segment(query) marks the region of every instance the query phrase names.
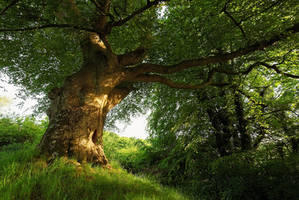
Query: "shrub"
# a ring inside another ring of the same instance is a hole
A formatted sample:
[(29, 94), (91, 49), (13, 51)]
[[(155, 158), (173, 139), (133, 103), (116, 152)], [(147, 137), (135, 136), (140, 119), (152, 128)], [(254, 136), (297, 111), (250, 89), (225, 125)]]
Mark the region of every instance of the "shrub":
[(109, 132), (105, 132), (103, 137), (104, 143), (104, 147), (105, 153), (109, 160), (117, 160), (121, 165), (124, 168), (131, 172), (136, 173), (142, 169), (143, 167), (144, 160), (145, 156), (145, 148), (149, 145), (145, 140), (132, 138), (122, 137), (121, 137), (114, 133)]
[(269, 199), (274, 200), (279, 200), (284, 199), (295, 200), (299, 195), (297, 187), (299, 183), (298, 165), (299, 157), (298, 155), (293, 155), (284, 159), (276, 157), (270, 159), (264, 151), (264, 154), (260, 152), (248, 152), (246, 153), (238, 153), (218, 159), (210, 163), (209, 168), (209, 172), (210, 178), (198, 186), (201, 192), (201, 197), (205, 199), (228, 199), (261, 200)]
[(276, 144), (263, 145), (259, 149), (241, 153), (234, 153), (228, 156), (218, 157), (209, 147), (202, 144), (195, 150), (188, 148), (180, 143), (178, 143), (171, 148), (165, 149), (154, 146), (148, 149), (145, 159), (148, 163), (149, 170), (143, 170), (153, 175), (162, 183), (177, 187), (195, 199), (220, 200), (218, 199), (233, 200), (241, 199), (248, 200), (277, 200), (284, 199), (295, 200), (299, 195), (298, 191), (299, 177), (298, 169), (299, 163), (299, 155), (286, 152), (284, 156), (281, 156), (281, 152), (276, 149)]
[(11, 145), (16, 147), (19, 146), (15, 144), (32, 143), (37, 142), (45, 131), (47, 123), (47, 121), (43, 121), (39, 123), (37, 123), (35, 119), (30, 117), (13, 119), (1, 116), (0, 117), (0, 148), (1, 150), (4, 146)]

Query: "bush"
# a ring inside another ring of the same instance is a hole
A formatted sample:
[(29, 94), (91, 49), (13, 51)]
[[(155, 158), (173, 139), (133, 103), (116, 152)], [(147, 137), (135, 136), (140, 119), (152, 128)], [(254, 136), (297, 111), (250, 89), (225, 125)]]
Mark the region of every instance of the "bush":
[(104, 132), (103, 140), (104, 142), (104, 149), (105, 153), (109, 160), (116, 160), (120, 163), (122, 167), (133, 173), (137, 173), (139, 171), (143, 168), (143, 166), (145, 155), (145, 150), (148, 145), (149, 145), (145, 140), (132, 138), (122, 137), (121, 137), (114, 133), (108, 132)]
[(236, 200), (240, 199), (249, 200), (277, 200), (284, 199), (295, 200), (299, 195), (298, 185), (299, 183), (299, 155), (287, 152), (282, 156), (280, 151), (276, 149), (276, 144), (263, 145), (259, 149), (241, 153), (234, 153), (228, 156), (218, 157), (209, 145), (202, 144), (198, 145), (196, 149), (191, 148), (179, 142), (171, 148), (165, 149), (154, 145), (149, 148), (144, 159), (148, 162), (149, 170), (145, 169), (144, 171), (156, 177), (161, 183), (179, 188), (187, 194), (197, 199), (217, 200), (221, 199), (230, 200)]
[(269, 199), (274, 200), (279, 200), (284, 199), (295, 200), (299, 196), (298, 189), (299, 180), (298, 167), (299, 155), (293, 155), (283, 159), (277, 157), (269, 158), (267, 153), (255, 152), (248, 152), (246, 153), (238, 153), (218, 159), (210, 163), (209, 168), (209, 174), (210, 178), (198, 185), (199, 191), (200, 189), (201, 198), (206, 199), (228, 199), (261, 200), (265, 200)]
[(11, 119), (11, 118), (4, 117), (0, 117), (0, 149), (3, 149), (4, 146), (11, 145), (17, 147), (18, 145), (16, 144), (31, 143), (38, 142), (42, 135), (45, 131), (47, 125), (47, 121), (42, 121), (42, 122), (38, 124), (34, 118), (27, 117), (22, 119), (22, 118)]

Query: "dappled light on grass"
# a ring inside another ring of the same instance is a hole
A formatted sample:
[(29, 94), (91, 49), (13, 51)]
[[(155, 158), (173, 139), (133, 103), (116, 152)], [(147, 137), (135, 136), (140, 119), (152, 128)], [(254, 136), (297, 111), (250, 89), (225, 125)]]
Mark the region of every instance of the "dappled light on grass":
[(134, 176), (128, 173), (112, 161), (112, 169), (105, 169), (101, 167), (93, 167), (89, 164), (80, 164), (75, 161), (64, 158), (58, 159), (49, 165), (41, 158), (35, 158), (36, 149), (31, 145), (27, 144), (15, 151), (0, 151), (0, 174), (1, 178), (0, 191), (1, 195), (0, 199), (50, 199), (116, 199), (137, 199), (186, 199), (173, 190), (168, 188), (163, 187), (156, 183), (148, 179)]

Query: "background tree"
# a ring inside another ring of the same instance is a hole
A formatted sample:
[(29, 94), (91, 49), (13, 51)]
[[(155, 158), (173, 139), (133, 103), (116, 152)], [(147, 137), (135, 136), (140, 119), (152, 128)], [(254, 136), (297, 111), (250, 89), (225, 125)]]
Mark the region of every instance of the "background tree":
[[(176, 89), (206, 89), (209, 93), (212, 87), (229, 87), (234, 100), (239, 132), (243, 134), (241, 138), (241, 148), (248, 149), (250, 145), (246, 128), (247, 124), (240, 95), (233, 95), (235, 90), (243, 87), (240, 80), (230, 77), (250, 74), (253, 71), (263, 69), (272, 70), (285, 77), (298, 78), (293, 58), (297, 56), (296, 48), (298, 36), (298, 23), (295, 18), (297, 5), (294, 0), (260, 1), (185, 1), (167, 0), (119, 1), (115, 0), (91, 1), (72, 0), (52, 1), (1, 1), (1, 62), (1, 70), (9, 75), (14, 83), (23, 85), (27, 93), (32, 94), (48, 93), (50, 106), (47, 112), (50, 121), (49, 126), (40, 143), (41, 152), (51, 157), (59, 155), (74, 156), (78, 159), (103, 164), (108, 162), (104, 153), (102, 139), (104, 123), (108, 112), (131, 93), (124, 106), (129, 105), (131, 99), (137, 98), (134, 94), (141, 94), (146, 88), (143, 83), (160, 83)], [(215, 114), (212, 109), (210, 116), (211, 124), (218, 117), (223, 126), (229, 126), (229, 122), (222, 121), (225, 115)], [(166, 9), (160, 14), (154, 9), (164, 4)], [(224, 128), (214, 127), (217, 133), (224, 132)], [(227, 93), (211, 91), (218, 97)], [(278, 52), (289, 52), (286, 59)], [(221, 108), (225, 114), (230, 110)], [(164, 101), (164, 105), (170, 104)], [(197, 93), (194, 97), (199, 98)]]

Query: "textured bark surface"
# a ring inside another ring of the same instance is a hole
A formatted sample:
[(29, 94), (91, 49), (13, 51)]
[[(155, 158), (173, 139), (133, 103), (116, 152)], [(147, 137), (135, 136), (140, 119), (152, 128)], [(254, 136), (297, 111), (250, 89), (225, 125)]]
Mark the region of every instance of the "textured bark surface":
[(101, 135), (101, 131), (97, 125), (98, 117), (98, 109), (94, 107), (90, 106), (83, 106), (78, 108), (70, 109), (65, 109), (59, 110), (51, 120), (48, 129), (44, 135), (40, 145), (42, 152), (51, 157), (61, 156), (74, 157), (78, 159), (78, 161), (84, 161), (97, 163), (106, 165), (108, 161), (104, 153), (102, 144), (96, 139)]
[(237, 126), (240, 134), (241, 148), (243, 150), (247, 150), (251, 149), (252, 146), (251, 141), (252, 140), (250, 135), (247, 130), (247, 123), (248, 123), (244, 116), (244, 112), (243, 105), (241, 99), (241, 97), (237, 92), (234, 97), (235, 108), (236, 116), (238, 121), (238, 125)]
[(117, 57), (103, 52), (103, 48), (101, 43), (91, 35), (90, 39), (82, 46), (84, 59), (85, 61), (81, 70), (67, 78), (62, 88), (54, 88), (48, 95), (51, 100), (51, 105), (48, 111), (49, 121), (49, 125), (39, 145), (42, 153), (52, 158), (58, 156), (74, 157), (81, 161), (91, 162), (103, 165), (107, 165), (108, 161), (103, 150), (103, 143), (102, 139), (105, 120), (107, 113), (126, 96), (131, 91), (127, 88), (120, 88), (119, 84), (121, 83), (123, 74), (117, 69), (118, 62)]
[(229, 155), (232, 153), (232, 148), (230, 140), (233, 135), (233, 131), (231, 129), (231, 122), (226, 109), (223, 109), (218, 111), (211, 109), (207, 109), (207, 111), (210, 121), (212, 125), (215, 130), (215, 140), (217, 149), (220, 156), (224, 156)]

